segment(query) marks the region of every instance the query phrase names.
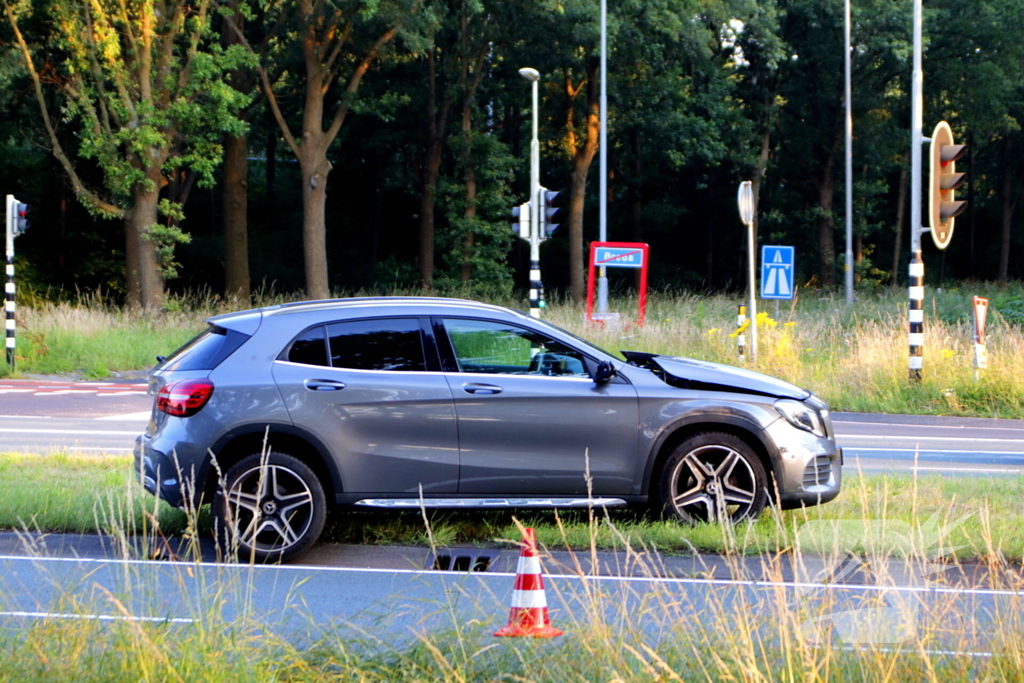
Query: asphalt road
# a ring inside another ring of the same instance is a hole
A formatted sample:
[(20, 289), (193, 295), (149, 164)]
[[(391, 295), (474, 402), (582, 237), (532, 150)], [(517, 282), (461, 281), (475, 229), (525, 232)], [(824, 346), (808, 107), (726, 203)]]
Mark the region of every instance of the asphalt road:
[[(839, 444), (844, 448), (846, 469), (869, 472), (895, 471), (983, 476), (1024, 475), (1024, 420), (834, 413), (833, 420)], [(0, 450), (43, 454), (63, 449), (88, 453), (130, 453), (134, 437), (145, 429), (152, 403), (143, 382), (76, 382), (0, 381)]]
[[(247, 622), (255, 628), (292, 637), (316, 637), (329, 630), (399, 649), (414, 643), (417, 634), (465, 631), (487, 637), (506, 623), (515, 574), (507, 573), (299, 566), (264, 567), (128, 560), (0, 556), (0, 628), (16, 629), (40, 619), (90, 619), (165, 622), (185, 628)], [(823, 586), (816, 582), (781, 583), (758, 580), (545, 574), (547, 600), (554, 625), (569, 632), (565, 641), (591, 637), (589, 623), (597, 614), (611, 630), (653, 644), (680, 636), (680, 624), (726, 634), (738, 611), (763, 617), (747, 621), (767, 638), (780, 612), (802, 620), (802, 632), (809, 640), (839, 645), (898, 644), (925, 628), (935, 636), (927, 645), (935, 652), (954, 650), (984, 657), (1002, 639), (1020, 632), (1024, 595), (1017, 590), (916, 585), (888, 586), (842, 583)]]
[[(498, 553), (486, 572), (432, 571), (434, 556), (365, 561), (359, 549), (318, 546), (299, 566), (267, 567), (123, 559), (109, 547), (90, 554), (77, 546), (55, 553), (33, 551), (12, 534), (0, 534), (0, 628), (15, 628), (40, 618), (160, 620), (191, 629), (198, 620), (249, 618), (261, 628), (312, 638), (329, 628), (381, 639), (394, 646), (414, 642), (415, 635), (471, 625), (487, 636), (506, 622), (513, 581), (514, 553)], [(740, 608), (753, 613), (778, 614), (780, 600), (818, 615), (805, 625), (807, 637), (843, 645), (896, 644), (925, 626), (941, 636), (930, 645), (936, 653), (952, 648), (986, 658), (994, 639), (1020, 633), (1024, 598), (1016, 575), (1010, 585), (972, 576), (949, 582), (922, 581), (924, 572), (897, 568), (884, 583), (851, 576), (823, 588), (820, 574), (835, 565), (835, 557), (809, 569), (792, 568), (780, 576), (759, 568), (699, 564), (695, 559), (653, 572), (623, 566), (617, 557), (602, 577), (570, 572), (573, 562), (553, 555), (546, 560), (549, 603), (555, 625), (570, 632), (566, 642), (587, 632), (586, 617), (597, 607), (615, 628), (634, 628), (638, 612), (645, 639), (677, 638), (679, 624), (698, 614), (729, 614)], [(1024, 421), (851, 414), (833, 414), (839, 443), (844, 447), (847, 469), (911, 471), (980, 476), (1024, 475)], [(141, 383), (103, 384), (0, 383), (0, 450), (46, 454), (58, 448), (87, 453), (129, 453), (134, 436), (144, 428), (152, 402)], [(69, 596), (78, 607), (72, 614), (61, 611)], [(706, 628), (729, 622), (713, 619)], [(128, 607), (119, 611), (112, 596)]]

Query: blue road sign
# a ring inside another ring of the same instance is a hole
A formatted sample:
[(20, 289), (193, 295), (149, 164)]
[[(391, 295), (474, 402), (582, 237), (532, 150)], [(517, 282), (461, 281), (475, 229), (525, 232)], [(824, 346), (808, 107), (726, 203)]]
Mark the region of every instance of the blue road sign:
[(643, 268), (643, 250), (634, 248), (606, 247), (602, 246), (596, 248), (594, 254), (594, 265), (598, 267), (612, 267)]
[(794, 276), (795, 254), (794, 247), (786, 246), (763, 246), (761, 264), (761, 298), (768, 299), (792, 299), (794, 295)]

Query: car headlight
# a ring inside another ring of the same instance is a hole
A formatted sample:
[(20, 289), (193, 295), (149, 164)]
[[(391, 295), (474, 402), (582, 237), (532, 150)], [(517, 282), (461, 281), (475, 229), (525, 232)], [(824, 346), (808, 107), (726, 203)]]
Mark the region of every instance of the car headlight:
[(821, 437), (826, 437), (823, 422), (817, 410), (799, 401), (783, 399), (776, 401), (774, 405), (779, 414), (795, 427)]

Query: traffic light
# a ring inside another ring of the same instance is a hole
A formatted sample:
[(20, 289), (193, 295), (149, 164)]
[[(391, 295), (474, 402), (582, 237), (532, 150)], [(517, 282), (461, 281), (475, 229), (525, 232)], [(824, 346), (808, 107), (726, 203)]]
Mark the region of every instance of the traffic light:
[(955, 191), (966, 181), (966, 174), (956, 172), (956, 160), (963, 156), (967, 146), (954, 144), (953, 134), (948, 123), (942, 120), (935, 128), (931, 137), (930, 161), (929, 219), (933, 241), (939, 249), (944, 249), (948, 246), (952, 236), (954, 225), (954, 218), (964, 210), (966, 203), (955, 199)]
[(29, 226), (28, 215), (31, 207), (27, 204), (20, 202), (11, 195), (7, 195), (6, 208), (6, 214), (7, 230), (13, 237), (24, 233)]
[(530, 219), (531, 201), (512, 208), (512, 215), (514, 219), (512, 223), (512, 232), (523, 239), (530, 239)]
[(543, 240), (550, 236), (559, 226), (558, 222), (561, 218), (562, 214), (562, 208), (553, 204), (562, 192), (548, 190), (547, 188), (539, 187), (539, 205), (543, 207), (539, 217), (540, 219), (540, 238)]
[(12, 205), (14, 220), (12, 228), (13, 235), (20, 235), (24, 233), (30, 225), (28, 218), (28, 214), (30, 210), (30, 206), (24, 203), (15, 201)]

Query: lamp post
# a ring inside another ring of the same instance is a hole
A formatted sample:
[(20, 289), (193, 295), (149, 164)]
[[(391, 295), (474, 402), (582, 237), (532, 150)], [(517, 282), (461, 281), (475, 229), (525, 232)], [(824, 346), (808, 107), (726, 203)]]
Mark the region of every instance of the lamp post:
[[(599, 239), (602, 243), (607, 241), (607, 87), (607, 5), (606, 0), (601, 0), (601, 51), (599, 116), (600, 120), (599, 147)], [(608, 303), (608, 288), (607, 271), (605, 266), (601, 266), (599, 270), (598, 285), (598, 313), (603, 314), (607, 313)]]
[(529, 292), (531, 317), (539, 318), (541, 309), (544, 305), (539, 256), (540, 233), (539, 222), (540, 212), (544, 210), (544, 202), (540, 194), (540, 153), (538, 135), (538, 123), (539, 97), (538, 86), (540, 75), (538, 71), (532, 68), (519, 69), (519, 74), (532, 84), (532, 127), (531, 150), (530, 215), (530, 285)]
[(747, 227), (748, 235), (748, 248), (749, 302), (748, 307), (750, 360), (756, 362), (757, 352), (757, 333), (756, 322), (757, 318), (756, 301), (756, 282), (755, 278), (756, 266), (756, 250), (754, 228), (754, 201), (751, 181), (742, 181), (739, 187), (737, 201), (741, 219)]
[(845, 267), (844, 276), (846, 303), (854, 303), (854, 264), (852, 228), (853, 221), (852, 214), (853, 181), (852, 174), (852, 134), (853, 130), (851, 88), (851, 0), (845, 0), (845, 39), (844, 72), (845, 126), (845, 210), (846, 232), (845, 239)]

